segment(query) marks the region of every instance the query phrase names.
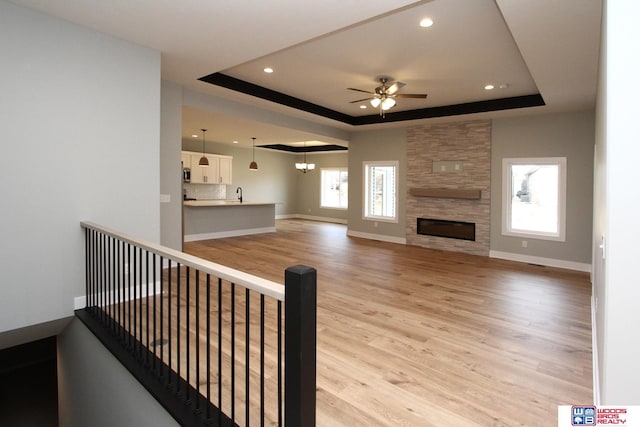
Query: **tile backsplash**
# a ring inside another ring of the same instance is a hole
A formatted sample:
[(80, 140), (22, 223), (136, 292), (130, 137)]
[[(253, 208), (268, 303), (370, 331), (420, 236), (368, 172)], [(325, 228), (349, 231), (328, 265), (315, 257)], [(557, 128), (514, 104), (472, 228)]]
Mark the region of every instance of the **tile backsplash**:
[(201, 200), (222, 200), (226, 199), (227, 187), (225, 184), (197, 184), (183, 183), (183, 191), (186, 192), (186, 197)]

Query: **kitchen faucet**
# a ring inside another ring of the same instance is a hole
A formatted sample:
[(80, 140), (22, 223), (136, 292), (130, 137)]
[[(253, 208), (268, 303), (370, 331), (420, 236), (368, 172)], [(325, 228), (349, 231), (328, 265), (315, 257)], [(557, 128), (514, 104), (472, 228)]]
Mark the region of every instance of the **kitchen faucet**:
[(236, 192), (237, 196), (238, 194), (238, 198), (240, 202), (241, 204), (243, 200), (242, 192), (242, 188), (241, 187), (237, 187)]

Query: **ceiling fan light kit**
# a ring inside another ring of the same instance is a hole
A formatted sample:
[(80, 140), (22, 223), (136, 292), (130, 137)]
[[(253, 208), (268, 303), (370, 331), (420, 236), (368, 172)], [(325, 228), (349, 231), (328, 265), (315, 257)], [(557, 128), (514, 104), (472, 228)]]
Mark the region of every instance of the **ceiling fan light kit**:
[[(426, 99), (428, 94), (404, 94), (396, 93), (406, 84), (398, 81), (394, 82), (392, 78), (387, 76), (380, 76), (375, 79), (381, 83), (381, 85), (375, 88), (374, 92), (372, 92), (355, 88), (346, 88), (350, 90), (367, 93), (370, 97), (350, 102), (353, 103), (359, 103), (368, 100), (374, 108), (380, 108), (380, 115), (384, 117), (385, 112), (397, 104), (396, 98), (407, 98)], [(389, 82), (393, 82), (391, 85), (387, 86)]]

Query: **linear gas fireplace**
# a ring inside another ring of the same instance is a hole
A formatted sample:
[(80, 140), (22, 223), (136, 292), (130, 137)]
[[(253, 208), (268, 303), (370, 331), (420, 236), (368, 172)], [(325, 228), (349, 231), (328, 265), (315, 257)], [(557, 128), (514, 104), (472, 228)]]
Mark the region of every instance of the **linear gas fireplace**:
[(475, 241), (475, 223), (455, 221), (421, 218), (417, 218), (417, 234), (466, 240)]

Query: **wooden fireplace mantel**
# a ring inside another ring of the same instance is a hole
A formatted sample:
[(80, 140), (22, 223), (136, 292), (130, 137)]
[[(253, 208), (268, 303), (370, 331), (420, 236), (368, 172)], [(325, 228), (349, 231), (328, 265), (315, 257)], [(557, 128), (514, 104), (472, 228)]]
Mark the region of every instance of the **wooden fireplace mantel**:
[(411, 196), (419, 197), (443, 198), (477, 200), (481, 199), (481, 189), (459, 189), (437, 188), (411, 188), (409, 192)]

